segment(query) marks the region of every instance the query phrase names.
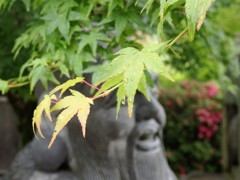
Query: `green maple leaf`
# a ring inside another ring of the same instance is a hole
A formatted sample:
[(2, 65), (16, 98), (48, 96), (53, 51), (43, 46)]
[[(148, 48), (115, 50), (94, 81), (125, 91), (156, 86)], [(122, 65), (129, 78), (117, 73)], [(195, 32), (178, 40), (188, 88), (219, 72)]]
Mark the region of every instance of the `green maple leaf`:
[(30, 10), (31, 0), (22, 0), (22, 1), (26, 7), (27, 11), (29, 11)]
[[(77, 3), (73, 0), (66, 1), (58, 0), (51, 0), (53, 1), (48, 1), (40, 13), (45, 15), (41, 18), (44, 20), (48, 22), (47, 25), (47, 34), (51, 34), (53, 32), (57, 29), (58, 29), (62, 36), (69, 42), (70, 40), (69, 32), (70, 30), (70, 22), (68, 21), (80, 19), (79, 14), (73, 13), (71, 10), (72, 8), (77, 6)], [(75, 15), (75, 19), (73, 19), (72, 15)], [(50, 10), (51, 8), (51, 12)]]
[(60, 97), (61, 97), (64, 92), (68, 89), (69, 89), (69, 87), (76, 85), (76, 84), (81, 82), (85, 79), (82, 77), (77, 77), (77, 78), (69, 80), (62, 84), (54, 88), (49, 94), (52, 95), (58, 91), (61, 90)]
[(93, 104), (93, 100), (84, 96), (84, 95), (77, 91), (71, 90), (72, 95), (68, 96), (65, 97), (56, 104), (50, 111), (61, 110), (63, 111), (58, 115), (53, 135), (50, 142), (49, 147), (50, 148), (54, 141), (56, 137), (62, 129), (64, 127), (65, 127), (68, 122), (72, 119), (74, 115), (77, 115), (78, 119), (79, 120), (82, 127), (82, 131), (84, 138), (86, 133), (86, 128), (87, 118), (89, 114), (90, 110), (90, 104)]
[(89, 33), (91, 34), (82, 34), (77, 38), (81, 40), (79, 44), (78, 51), (79, 52), (81, 52), (87, 45), (90, 46), (91, 50), (95, 57), (96, 53), (98, 40), (99, 41), (109, 41), (109, 39), (105, 34), (101, 33), (96, 30), (94, 30)]
[(0, 90), (3, 94), (7, 92), (8, 88), (8, 81), (2, 80), (0, 78)]
[(127, 48), (123, 49), (116, 53), (117, 57), (112, 61), (106, 70), (99, 79), (97, 84), (106, 81), (102, 86), (104, 88), (114, 86), (121, 81), (122, 85), (119, 88), (117, 94), (118, 105), (117, 106), (117, 114), (119, 109), (119, 103), (123, 98), (127, 97), (128, 105), (128, 109), (129, 115), (131, 118), (134, 100), (137, 89), (141, 92), (148, 98), (146, 87), (146, 79), (144, 71), (149, 70), (161, 75), (162, 75), (171, 80), (173, 80), (171, 76), (166, 69), (160, 56), (155, 52), (160, 50), (159, 49), (163, 49), (165, 45), (159, 45), (154, 47), (152, 46), (144, 48), (140, 51), (134, 48)]
[(107, 13), (109, 17), (110, 13), (111, 15), (113, 11), (117, 6), (121, 6), (119, 7), (124, 8), (124, 1), (122, 0), (116, 0), (118, 1), (114, 0), (110, 0), (108, 6), (108, 13)]
[[(145, 9), (146, 11), (147, 15), (149, 11), (150, 10), (152, 5), (154, 1), (155, 0), (148, 0), (144, 6), (141, 11), (141, 14)], [(161, 5), (162, 7), (162, 4)]]
[(68, 37), (70, 28), (70, 24), (68, 20), (67, 19), (67, 12), (66, 12), (63, 14), (58, 14), (55, 9), (55, 11), (51, 11), (50, 13), (43, 17), (41, 18), (43, 19), (47, 21), (48, 21), (47, 32), (47, 34), (52, 34), (50, 33), (54, 32), (57, 28), (59, 31), (66, 40), (68, 40)]
[(36, 124), (36, 127), (41, 137), (44, 138), (44, 137), (41, 130), (40, 126), (41, 124), (41, 120), (42, 120), (41, 118), (44, 111), (46, 114), (46, 115), (51, 122), (52, 120), (50, 113), (51, 100), (56, 100), (56, 96), (54, 95), (48, 96), (50, 95), (45, 95), (44, 98), (37, 107), (34, 112), (34, 115), (32, 121), (32, 125), (33, 131), (36, 137), (35, 126)]
[(206, 13), (209, 8), (213, 2), (215, 0), (186, 0), (185, 6), (187, 19), (188, 23), (189, 33), (190, 39), (193, 40), (195, 32), (196, 26), (198, 30), (199, 30), (202, 24), (204, 19), (205, 19)]
[(39, 66), (35, 68), (32, 68), (34, 69), (30, 72), (29, 76), (30, 80), (30, 91), (33, 91), (33, 89), (35, 86), (38, 80), (40, 80), (44, 87), (47, 88), (48, 84), (48, 80), (49, 80), (57, 84), (59, 83), (57, 79), (55, 77), (53, 73), (50, 69), (49, 67), (45, 66)]

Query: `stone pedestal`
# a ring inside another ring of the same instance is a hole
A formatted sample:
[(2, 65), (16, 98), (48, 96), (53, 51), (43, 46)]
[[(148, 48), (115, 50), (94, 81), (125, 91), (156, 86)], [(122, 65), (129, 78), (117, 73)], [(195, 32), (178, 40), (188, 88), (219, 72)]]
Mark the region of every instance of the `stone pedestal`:
[(16, 117), (12, 108), (8, 101), (7, 97), (3, 96), (0, 96), (0, 173), (2, 174), (8, 170), (19, 148), (19, 137), (16, 125), (16, 121), (17, 121)]

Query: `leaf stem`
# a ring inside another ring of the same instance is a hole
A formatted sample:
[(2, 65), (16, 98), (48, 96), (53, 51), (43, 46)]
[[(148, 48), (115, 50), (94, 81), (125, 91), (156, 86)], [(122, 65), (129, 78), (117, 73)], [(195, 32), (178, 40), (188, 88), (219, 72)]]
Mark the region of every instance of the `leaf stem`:
[(84, 80), (83, 81), (84, 83), (92, 88), (104, 93), (105, 92), (107, 91), (102, 90), (99, 88), (91, 84)]
[(53, 104), (56, 104), (60, 101), (56, 100), (51, 100), (52, 105)]
[(167, 49), (171, 48), (173, 44), (174, 44), (185, 36), (188, 32), (188, 28), (185, 28), (181, 33), (168, 44), (166, 48)]
[(104, 97), (109, 95), (109, 93), (113, 91), (117, 88), (122, 84), (124, 83), (122, 82), (120, 83), (108, 90), (103, 92), (103, 93), (97, 96), (90, 98), (93, 100), (95, 100), (99, 98)]
[(25, 82), (21, 83), (12, 83), (8, 84), (9, 89), (10, 88), (14, 88), (24, 86), (30, 83), (28, 82)]

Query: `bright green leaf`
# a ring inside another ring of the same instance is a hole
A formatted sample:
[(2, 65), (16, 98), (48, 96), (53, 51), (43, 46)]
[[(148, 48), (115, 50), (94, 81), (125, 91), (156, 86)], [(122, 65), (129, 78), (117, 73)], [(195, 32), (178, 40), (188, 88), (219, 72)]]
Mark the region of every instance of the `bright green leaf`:
[(31, 0), (22, 0), (26, 7), (27, 11), (31, 10), (30, 9)]
[(61, 73), (68, 77), (69, 79), (70, 76), (69, 71), (65, 64), (59, 62), (57, 65), (59, 68)]
[(96, 56), (96, 53), (98, 41), (109, 41), (109, 38), (104, 34), (97, 31), (93, 31), (89, 34), (81, 34), (78, 38), (80, 41), (78, 49), (78, 52), (81, 53), (85, 46), (89, 45), (91, 49), (94, 56)]
[(147, 15), (149, 11), (154, 1), (155, 0), (147, 0), (146, 4), (144, 6), (141, 11), (141, 14), (145, 9), (146, 11)]
[(196, 28), (196, 25), (199, 30), (205, 17), (206, 13), (210, 6), (213, 2), (215, 0), (193, 0), (186, 0), (185, 6), (187, 19), (188, 23), (189, 33), (190, 39), (193, 40)]
[(74, 11), (70, 11), (68, 16), (68, 20), (71, 21), (87, 21), (87, 18), (85, 17), (84, 16), (81, 12)]
[(150, 101), (150, 99), (147, 89), (147, 83), (146, 79), (145, 74), (143, 74), (140, 80), (138, 87), (138, 89), (147, 99), (148, 100)]
[(29, 75), (30, 81), (30, 91), (33, 91), (33, 89), (35, 86), (38, 80), (40, 80), (44, 87), (47, 88), (48, 86), (48, 80), (53, 82), (57, 84), (59, 83), (58, 81), (53, 74), (53, 72), (51, 72), (50, 68), (45, 66), (39, 66), (37, 67), (32, 69), (32, 70)]
[(8, 81), (5, 81), (0, 79), (0, 90), (3, 94), (7, 92), (8, 88)]
[(103, 91), (105, 91), (115, 86), (120, 83), (123, 79), (122, 75), (118, 75), (118, 76), (113, 77), (106, 81), (101, 87), (101, 89), (102, 91), (99, 91), (95, 94), (95, 96), (99, 95)]
[(136, 56), (138, 55), (130, 57), (133, 58), (128, 60), (132, 62), (131, 63), (127, 69), (125, 70), (124, 75), (123, 82), (126, 94), (128, 98), (128, 110), (130, 118), (132, 116), (132, 112), (134, 100), (135, 95), (139, 85), (141, 77), (142, 77), (144, 70), (144, 65), (141, 58), (139, 56), (141, 55)]
[(158, 51), (160, 47), (163, 49), (162, 46), (154, 46), (156, 47), (150, 47), (144, 48), (140, 51), (134, 48), (125, 48), (116, 53), (117, 57), (112, 61), (105, 71), (100, 77), (98, 83), (100, 83), (112, 78), (118, 76), (122, 74), (124, 78), (117, 78), (118, 82), (123, 82), (124, 91), (128, 101), (128, 111), (131, 117), (134, 100), (134, 97), (139, 86), (141, 91), (145, 95), (147, 95), (146, 90), (143, 86), (146, 85), (146, 81), (145, 77), (144, 72), (147, 69), (156, 73), (162, 75), (171, 80), (173, 80), (171, 75), (169, 74), (164, 65), (162, 58), (154, 51)]

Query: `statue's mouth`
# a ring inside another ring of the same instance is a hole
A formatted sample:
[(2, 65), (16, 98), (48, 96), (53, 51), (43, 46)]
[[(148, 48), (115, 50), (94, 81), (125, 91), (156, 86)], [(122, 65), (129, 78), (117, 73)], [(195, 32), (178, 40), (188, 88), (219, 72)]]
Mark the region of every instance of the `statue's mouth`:
[(160, 147), (160, 141), (159, 130), (159, 126), (154, 120), (154, 123), (151, 119), (151, 121), (148, 121), (142, 122), (138, 128), (138, 137), (136, 141), (136, 148), (141, 151), (151, 151), (156, 149)]

